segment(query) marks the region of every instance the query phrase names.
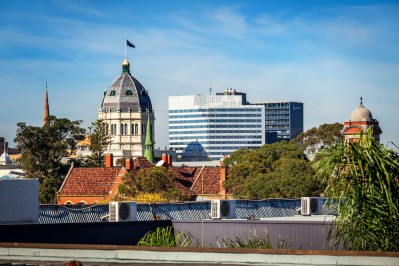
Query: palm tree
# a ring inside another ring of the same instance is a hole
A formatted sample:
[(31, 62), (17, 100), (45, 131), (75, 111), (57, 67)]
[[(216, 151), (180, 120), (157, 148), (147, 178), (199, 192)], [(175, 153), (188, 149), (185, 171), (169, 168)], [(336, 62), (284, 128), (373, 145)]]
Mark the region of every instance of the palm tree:
[(334, 229), (330, 231), (330, 235), (335, 241), (335, 247), (340, 246), (346, 250), (399, 251), (399, 157), (398, 153), (378, 143), (372, 136), (372, 131), (370, 130), (365, 134), (361, 135), (358, 142), (348, 143), (339, 143), (321, 152), (321, 159), (315, 165), (319, 175), (328, 179), (328, 187), (326, 192), (329, 196), (338, 200), (338, 215), (334, 223)]

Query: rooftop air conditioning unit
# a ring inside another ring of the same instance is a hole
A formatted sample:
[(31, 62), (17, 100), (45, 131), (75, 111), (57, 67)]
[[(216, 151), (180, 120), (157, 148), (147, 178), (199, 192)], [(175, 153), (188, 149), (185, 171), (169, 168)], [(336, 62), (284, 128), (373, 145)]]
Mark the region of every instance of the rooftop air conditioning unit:
[(235, 210), (236, 206), (236, 201), (234, 200), (211, 200), (211, 218), (214, 219), (232, 218), (236, 218)]
[(137, 221), (137, 204), (134, 202), (109, 202), (109, 220), (110, 222), (131, 221)]
[(308, 216), (314, 214), (320, 214), (322, 210), (322, 207), (323, 203), (322, 198), (318, 197), (301, 197), (301, 214), (305, 216)]

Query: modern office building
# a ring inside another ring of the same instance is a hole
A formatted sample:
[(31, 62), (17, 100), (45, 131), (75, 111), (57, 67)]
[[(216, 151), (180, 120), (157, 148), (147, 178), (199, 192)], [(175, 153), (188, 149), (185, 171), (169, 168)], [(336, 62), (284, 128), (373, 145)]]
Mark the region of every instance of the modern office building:
[(245, 148), (258, 148), (265, 143), (265, 107), (261, 105), (248, 105), (246, 102), (246, 94), (229, 89), (224, 92), (216, 95), (205, 95), (173, 96), (169, 97), (169, 142), (170, 148), (176, 149), (177, 153), (183, 152), (188, 144), (197, 141), (203, 146), (210, 159), (218, 160), (225, 155), (229, 155), (238, 149)]
[(277, 141), (286, 140), (288, 141), (294, 138), (303, 132), (303, 103), (299, 102), (287, 101), (276, 101), (274, 102), (269, 102), (251, 103), (252, 105), (261, 106), (265, 106), (265, 121), (266, 143), (272, 143)]

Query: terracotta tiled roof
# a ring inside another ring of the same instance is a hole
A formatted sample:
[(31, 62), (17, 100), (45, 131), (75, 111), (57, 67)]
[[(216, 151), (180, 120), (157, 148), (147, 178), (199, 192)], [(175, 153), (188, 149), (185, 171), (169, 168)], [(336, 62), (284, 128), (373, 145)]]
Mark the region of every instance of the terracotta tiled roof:
[(144, 157), (136, 157), (134, 160), (134, 169), (140, 169), (149, 168), (154, 166), (155, 165), (151, 163)]
[[(117, 176), (121, 170), (121, 167), (98, 167), (96, 168), (73, 168), (64, 183), (59, 193), (60, 196), (108, 196), (110, 190), (116, 180)], [(220, 167), (206, 167), (201, 171), (202, 167), (189, 167), (185, 166), (181, 167), (175, 167), (168, 165), (166, 166), (176, 177), (175, 187), (181, 189), (187, 193), (204, 194), (220, 194)], [(134, 159), (134, 170), (128, 170), (135, 177), (140, 169), (156, 167), (144, 157), (138, 157)]]
[(61, 196), (107, 196), (112, 186), (115, 181), (117, 176), (121, 169), (121, 167), (97, 167), (95, 168), (72, 168), (72, 169), (64, 184), (63, 185), (59, 194)]
[(168, 166), (168, 169), (175, 173), (178, 173), (178, 180), (182, 185), (191, 187), (194, 183), (194, 186), (190, 189), (196, 194), (213, 194), (220, 194), (220, 167), (206, 167), (201, 171), (202, 167), (190, 167), (186, 166), (178, 167), (172, 167)]
[(220, 167), (205, 167), (201, 174), (201, 168), (197, 168), (195, 172), (195, 177), (197, 181), (192, 189), (195, 194), (219, 194), (220, 192)]

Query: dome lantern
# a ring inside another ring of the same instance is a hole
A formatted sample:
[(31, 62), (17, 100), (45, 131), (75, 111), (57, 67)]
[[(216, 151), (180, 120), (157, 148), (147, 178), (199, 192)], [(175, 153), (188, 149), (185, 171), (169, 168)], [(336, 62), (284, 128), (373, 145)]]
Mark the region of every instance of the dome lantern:
[(125, 58), (122, 64), (122, 74), (125, 73), (130, 74), (130, 64), (128, 60), (126, 59), (128, 58)]

